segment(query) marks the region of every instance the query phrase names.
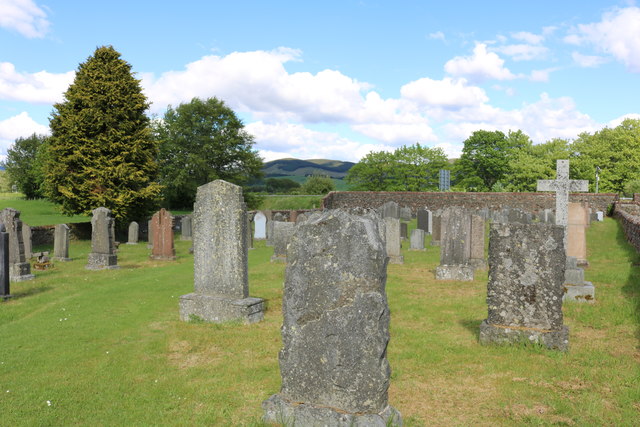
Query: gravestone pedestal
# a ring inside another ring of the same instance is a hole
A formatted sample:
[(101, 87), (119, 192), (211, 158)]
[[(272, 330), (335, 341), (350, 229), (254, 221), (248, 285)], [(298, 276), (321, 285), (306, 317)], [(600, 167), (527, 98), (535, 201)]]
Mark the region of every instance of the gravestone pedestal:
[(472, 281), (474, 278), (474, 267), (467, 265), (442, 265), (436, 267), (436, 280), (441, 280)]
[(591, 303), (595, 302), (595, 288), (592, 283), (584, 280), (584, 270), (577, 265), (577, 260), (575, 257), (567, 256), (564, 285), (564, 289), (563, 302), (586, 302)]
[(94, 252), (88, 254), (88, 264), (86, 265), (86, 269), (91, 270), (112, 269), (116, 269), (120, 267), (117, 264), (117, 254), (93, 253)]
[(228, 297), (193, 293), (180, 296), (180, 318), (184, 321), (189, 321), (192, 316), (214, 323), (220, 323), (231, 320), (241, 319), (246, 323), (254, 323), (263, 319), (265, 309), (264, 300), (260, 298), (249, 297), (240, 299)]

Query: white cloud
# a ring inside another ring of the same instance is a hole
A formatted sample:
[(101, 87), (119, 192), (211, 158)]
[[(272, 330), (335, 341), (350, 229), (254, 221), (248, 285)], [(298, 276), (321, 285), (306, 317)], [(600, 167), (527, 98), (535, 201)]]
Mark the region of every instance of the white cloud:
[(511, 57), (516, 61), (524, 61), (544, 58), (548, 54), (549, 49), (543, 46), (524, 44), (511, 44), (492, 48), (492, 51), (502, 53)]
[(582, 67), (592, 68), (603, 64), (607, 62), (607, 58), (600, 56), (584, 55), (574, 51), (572, 53), (572, 57), (575, 63)]
[(445, 65), (445, 71), (453, 76), (466, 77), (471, 81), (478, 82), (492, 79), (495, 80), (508, 80), (515, 79), (517, 76), (504, 67), (504, 61), (496, 53), (487, 51), (487, 45), (483, 43), (477, 43), (473, 51), (473, 55), (464, 57), (460, 56), (454, 58), (448, 61)]
[(31, 0), (0, 0), (0, 27), (15, 31), (28, 38), (42, 38), (48, 32), (50, 24), (47, 18), (47, 14)]
[(436, 31), (438, 32), (430, 33), (428, 36), (430, 39), (439, 40), (445, 41), (445, 36), (443, 32), (441, 31)]
[(352, 128), (356, 131), (376, 140), (384, 142), (396, 147), (403, 145), (412, 144), (416, 142), (424, 143), (437, 141), (437, 138), (424, 117), (415, 117), (414, 121), (409, 121), (405, 123), (373, 123), (353, 125)]
[(537, 70), (533, 70), (531, 71), (530, 80), (534, 82), (548, 82), (549, 80), (550, 73), (558, 70), (558, 68), (549, 68), (547, 69)]
[(447, 77), (441, 80), (435, 80), (427, 78), (423, 78), (409, 83), (401, 87), (401, 94), (404, 99), (413, 101), (420, 105), (433, 106), (438, 106), (446, 108), (456, 108), (483, 103), (488, 101), (488, 97), (483, 89), (475, 86), (468, 86), (465, 78), (454, 79)]
[(52, 104), (63, 100), (63, 94), (74, 79), (75, 71), (70, 71), (65, 73), (59, 74), (50, 73), (46, 71), (42, 71), (34, 73), (18, 72), (13, 64), (6, 62), (0, 62), (0, 99), (35, 103)]
[(34, 133), (39, 134), (49, 134), (49, 128), (36, 122), (29, 116), (27, 112), (22, 112), (22, 113), (4, 120), (0, 121), (0, 152), (2, 155), (6, 155), (7, 150), (15, 141), (19, 137), (28, 137)]
[(626, 8), (616, 8), (604, 14), (600, 22), (588, 24), (581, 24), (572, 29), (570, 34), (563, 39), (568, 43), (579, 45), (592, 45), (599, 51), (610, 55), (625, 64), (631, 72), (640, 72), (640, 7), (628, 7)]
[(534, 45), (540, 44), (544, 39), (544, 36), (540, 35), (538, 35), (528, 32), (526, 32), (522, 31), (524, 32), (520, 32), (512, 33), (511, 35), (514, 39), (518, 40), (523, 41), (529, 44)]
[(631, 114), (626, 114), (610, 121), (605, 125), (610, 128), (614, 128), (620, 125), (625, 119), (629, 119), (640, 120), (640, 114), (636, 114), (635, 113)]

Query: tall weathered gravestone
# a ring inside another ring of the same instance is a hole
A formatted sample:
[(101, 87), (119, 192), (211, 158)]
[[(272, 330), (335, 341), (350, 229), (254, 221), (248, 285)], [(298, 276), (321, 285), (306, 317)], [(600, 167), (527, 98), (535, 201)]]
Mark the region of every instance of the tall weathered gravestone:
[(26, 259), (24, 251), (24, 247), (22, 227), (23, 223), (20, 219), (20, 211), (10, 208), (5, 208), (0, 213), (0, 220), (5, 226), (6, 231), (9, 236), (9, 273), (10, 281), (15, 282), (31, 280), (35, 277), (31, 272), (31, 265)]
[(9, 245), (9, 235), (6, 231), (4, 224), (0, 221), (0, 299), (5, 300), (11, 298), (10, 291), (10, 274)]
[(254, 217), (254, 239), (258, 240), (262, 240), (266, 239), (266, 229), (267, 219), (264, 213), (260, 211), (257, 211)]
[(27, 261), (32, 258), (33, 254), (32, 247), (32, 230), (30, 226), (25, 223), (23, 223), (22, 229), (23, 239), (25, 258)]
[(291, 222), (272, 221), (272, 235), (271, 240), (274, 251), (270, 262), (287, 262), (287, 246), (289, 243), (295, 229), (296, 224)]
[(425, 234), (424, 230), (416, 228), (412, 230), (410, 240), (410, 250), (425, 251), (424, 242)]
[(133, 221), (129, 224), (128, 231), (128, 239), (127, 244), (133, 245), (138, 243), (139, 235), (139, 225), (137, 222)]
[(441, 259), (440, 264), (436, 269), (436, 279), (441, 280), (450, 280), (469, 281), (473, 280), (474, 269), (469, 263), (471, 235), (471, 215), (463, 209), (458, 207), (449, 207), (442, 212), (441, 219)]
[(562, 305), (564, 273), (566, 258), (564, 243), (564, 230), (561, 226), (542, 224), (495, 223), (491, 225), (489, 249), (489, 278), (487, 294), (488, 318), (480, 325), (480, 342), (484, 344), (489, 343), (536, 342), (553, 349), (567, 350), (569, 342), (567, 327), (563, 325)]
[(181, 222), (181, 240), (190, 241), (192, 240), (192, 219), (190, 215), (187, 215), (182, 217)]
[(71, 258), (69, 258), (69, 249), (70, 231), (69, 227), (65, 224), (56, 224), (54, 232), (54, 252), (53, 259), (62, 262), (71, 261)]
[(417, 228), (423, 230), (426, 234), (431, 234), (432, 230), (432, 214), (429, 210), (421, 208), (417, 212)]
[(282, 381), (281, 391), (263, 402), (264, 421), (295, 426), (384, 426), (401, 424), (400, 414), (388, 404), (390, 369), (386, 354), (389, 337), (389, 310), (385, 291), (386, 279), (386, 252), (375, 221), (340, 210), (333, 210), (314, 215), (298, 226), (289, 246), (290, 261), (286, 270), (283, 301), (282, 349), (279, 358)]
[(396, 264), (404, 264), (404, 258), (401, 253), (401, 228), (399, 219), (392, 217), (384, 217), (386, 249), (389, 259), (389, 263)]
[(151, 257), (152, 259), (161, 260), (174, 260), (175, 258), (173, 223), (173, 217), (170, 212), (163, 208), (152, 216), (153, 247)]
[(180, 297), (180, 319), (187, 322), (192, 316), (210, 322), (218, 323), (235, 320), (251, 323), (259, 321), (263, 318), (265, 306), (264, 299), (249, 297), (248, 276), (248, 255), (246, 225), (246, 214), (241, 187), (221, 180), (217, 180), (198, 187), (193, 215), (194, 271), (194, 292)]
[(469, 259), (468, 263), (476, 269), (486, 269), (487, 264), (484, 258), (485, 240), (485, 222), (483, 216), (472, 214), (470, 218), (470, 232)]
[(92, 251), (88, 257), (88, 263), (85, 268), (90, 270), (111, 269), (119, 268), (117, 265), (117, 256), (115, 252), (115, 242), (114, 235), (112, 231), (114, 227), (114, 220), (111, 216), (111, 211), (103, 206), (92, 210)]
[(399, 206), (396, 202), (392, 201), (389, 201), (382, 205), (380, 209), (383, 218), (391, 217), (392, 218), (399, 219), (400, 217), (400, 210)]
[(432, 215), (432, 233), (431, 246), (440, 246), (441, 242), (442, 221), (441, 212), (438, 212)]

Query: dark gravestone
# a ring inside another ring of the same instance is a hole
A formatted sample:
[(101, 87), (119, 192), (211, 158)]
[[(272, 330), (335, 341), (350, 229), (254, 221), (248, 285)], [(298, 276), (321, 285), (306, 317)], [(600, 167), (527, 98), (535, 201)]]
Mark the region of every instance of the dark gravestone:
[(401, 239), (407, 239), (408, 237), (408, 224), (404, 222), (401, 222), (400, 225), (400, 233)]
[(12, 282), (31, 280), (36, 277), (31, 273), (31, 265), (26, 259), (24, 251), (23, 233), (22, 230), (23, 223), (20, 219), (20, 211), (10, 208), (5, 208), (0, 213), (0, 221), (5, 225), (5, 229), (9, 236), (9, 275)]
[(150, 219), (147, 224), (147, 248), (152, 250), (153, 246), (153, 235), (154, 233), (152, 228), (153, 226), (152, 220)]
[(432, 235), (431, 246), (440, 246), (441, 242), (441, 214), (437, 213), (432, 215)]
[(562, 305), (564, 276), (566, 257), (564, 246), (564, 227), (544, 224), (494, 223), (491, 227), (489, 253), (489, 279), (487, 293), (488, 317), (480, 326), (480, 343), (536, 342), (553, 349), (568, 350), (568, 328), (563, 325)]
[(9, 249), (9, 235), (6, 231), (4, 224), (0, 221), (0, 299), (5, 300), (11, 297), (10, 292), (10, 275), (9, 268), (10, 270)]
[(389, 338), (389, 312), (385, 290), (386, 278), (386, 252), (375, 221), (340, 210), (333, 210), (314, 215), (298, 226), (289, 246), (290, 261), (286, 270), (283, 301), (282, 349), (279, 357), (282, 380), (281, 391), (263, 402), (264, 420), (269, 423), (303, 426), (384, 426), (401, 424), (400, 414), (388, 404), (388, 391), (391, 371), (385, 354)]
[(418, 209), (417, 214), (417, 228), (422, 230), (426, 233), (431, 233), (431, 211), (424, 209)]
[(117, 265), (117, 256), (115, 252), (115, 241), (113, 232), (114, 226), (114, 220), (111, 216), (110, 210), (104, 207), (100, 207), (92, 210), (92, 251), (88, 257), (88, 263), (85, 268), (90, 270), (111, 269), (119, 268)]

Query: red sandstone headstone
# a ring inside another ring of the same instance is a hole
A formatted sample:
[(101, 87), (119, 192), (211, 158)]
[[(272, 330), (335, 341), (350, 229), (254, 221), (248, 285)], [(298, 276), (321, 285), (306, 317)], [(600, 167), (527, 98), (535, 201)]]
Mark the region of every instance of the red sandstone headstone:
[(589, 222), (588, 213), (588, 209), (581, 203), (569, 203), (568, 210), (567, 241), (567, 256), (576, 257), (578, 265), (588, 265), (587, 259), (586, 230)]
[(151, 232), (153, 236), (153, 245), (151, 257), (152, 259), (165, 260), (174, 260), (175, 258), (173, 223), (173, 217), (170, 212), (162, 208), (161, 210), (153, 215), (151, 222)]

